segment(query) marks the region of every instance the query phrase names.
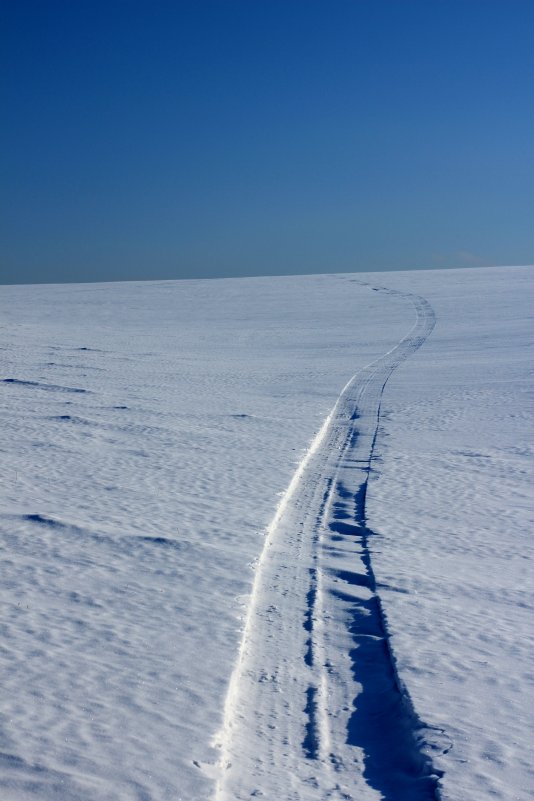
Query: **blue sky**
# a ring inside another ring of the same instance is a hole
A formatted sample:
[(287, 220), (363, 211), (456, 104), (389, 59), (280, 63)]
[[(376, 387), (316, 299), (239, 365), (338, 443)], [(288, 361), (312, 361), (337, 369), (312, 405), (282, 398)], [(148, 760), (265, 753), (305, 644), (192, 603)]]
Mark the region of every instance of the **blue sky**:
[(3, 0), (0, 11), (2, 209), (0, 216), (0, 271), (4, 282), (86, 281), (396, 269), (423, 267), (534, 263), (534, 2), (460, 0), (190, 0), (169, 2), (126, 0)]

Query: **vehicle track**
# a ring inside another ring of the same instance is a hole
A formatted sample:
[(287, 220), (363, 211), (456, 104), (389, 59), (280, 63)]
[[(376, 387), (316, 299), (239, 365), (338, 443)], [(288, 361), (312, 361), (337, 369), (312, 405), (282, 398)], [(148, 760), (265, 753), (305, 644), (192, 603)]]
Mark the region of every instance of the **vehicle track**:
[(262, 798), (284, 801), (317, 801), (325, 799), (383, 799), (387, 801), (425, 801), (439, 797), (439, 772), (432, 766), (429, 731), (418, 717), (398, 673), (372, 565), (370, 543), (374, 534), (366, 524), (365, 506), (384, 389), (393, 371), (422, 345), (436, 324), (432, 306), (422, 297), (365, 284), (375, 291), (404, 298), (413, 304), (417, 318), (410, 332), (390, 351), (360, 371), (348, 383), (296, 471), (267, 532), (265, 547), (259, 560), (238, 658), (227, 693), (223, 726), (217, 740), (221, 755), (215, 798), (220, 801)]

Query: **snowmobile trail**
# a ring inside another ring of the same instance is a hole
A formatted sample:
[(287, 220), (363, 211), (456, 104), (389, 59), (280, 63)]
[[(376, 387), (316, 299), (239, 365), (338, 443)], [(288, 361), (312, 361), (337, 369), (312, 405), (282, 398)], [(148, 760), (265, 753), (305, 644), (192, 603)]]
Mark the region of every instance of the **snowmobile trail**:
[(414, 305), (417, 318), (412, 329), (393, 349), (360, 371), (348, 382), (294, 475), (266, 535), (266, 543), (257, 567), (238, 658), (227, 693), (223, 724), (217, 742), (221, 755), (215, 799), (221, 801), (261, 798), (285, 801), (317, 801), (325, 799), (384, 799), (388, 801), (425, 801), (439, 797), (439, 774), (432, 765), (429, 729), (420, 721), (398, 674), (372, 565), (370, 543), (374, 534), (366, 525), (365, 504), (385, 385), (394, 370), (423, 344), (435, 325), (435, 314), (423, 297), (367, 285), (374, 291), (403, 298)]

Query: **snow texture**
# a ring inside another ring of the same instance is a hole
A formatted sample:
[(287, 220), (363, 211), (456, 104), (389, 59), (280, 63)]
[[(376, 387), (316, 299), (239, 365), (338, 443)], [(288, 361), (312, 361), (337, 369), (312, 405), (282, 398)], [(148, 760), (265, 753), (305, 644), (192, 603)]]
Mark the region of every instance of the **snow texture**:
[(7, 801), (127, 801), (229, 801), (253, 798), (311, 801), (320, 799), (476, 801), (489, 798), (526, 801), (534, 791), (529, 745), (532, 726), (532, 547), (528, 518), (532, 509), (531, 410), (528, 403), (527, 345), (532, 338), (532, 271), (524, 267), (479, 270), (4, 288), (0, 302), (0, 432), (1, 464), (0, 529), (3, 552), (0, 731), (0, 794)]

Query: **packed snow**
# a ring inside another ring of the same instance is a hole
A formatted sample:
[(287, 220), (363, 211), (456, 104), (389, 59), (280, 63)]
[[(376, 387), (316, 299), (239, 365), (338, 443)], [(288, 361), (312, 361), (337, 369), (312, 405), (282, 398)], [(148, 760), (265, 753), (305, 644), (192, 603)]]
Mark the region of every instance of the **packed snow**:
[(280, 801), (332, 799), (415, 801), (419, 799), (528, 801), (534, 793), (531, 763), (533, 589), (531, 408), (527, 400), (533, 271), (526, 267), (467, 270), (111, 284), (3, 287), (1, 295), (0, 519), (3, 554), (0, 731), (0, 794), (7, 801), (131, 801), (227, 801), (256, 797)]

